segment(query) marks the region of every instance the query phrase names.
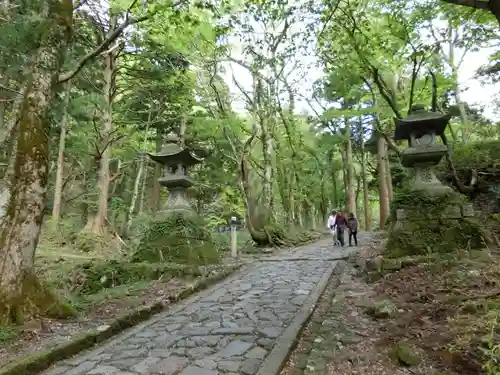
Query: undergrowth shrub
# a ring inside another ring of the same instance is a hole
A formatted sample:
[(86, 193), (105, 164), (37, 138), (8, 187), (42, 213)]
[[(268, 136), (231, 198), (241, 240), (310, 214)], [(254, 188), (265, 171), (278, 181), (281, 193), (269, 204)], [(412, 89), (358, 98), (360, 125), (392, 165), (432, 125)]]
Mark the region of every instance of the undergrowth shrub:
[(84, 230), (76, 234), (73, 244), (73, 247), (78, 250), (83, 252), (87, 252), (98, 251), (106, 248), (110, 246), (110, 244), (108, 236), (101, 235), (97, 234)]

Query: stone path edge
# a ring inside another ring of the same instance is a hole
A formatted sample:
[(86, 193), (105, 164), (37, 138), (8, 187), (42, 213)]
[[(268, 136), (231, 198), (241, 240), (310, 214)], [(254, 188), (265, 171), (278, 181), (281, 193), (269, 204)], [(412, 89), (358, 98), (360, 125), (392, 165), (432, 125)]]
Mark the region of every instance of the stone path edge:
[[(235, 278), (250, 265), (241, 265), (229, 266), (226, 270), (202, 279), (180, 292), (173, 300), (174, 305), (165, 306), (162, 302), (156, 302), (131, 312), (118, 318), (109, 324), (108, 328), (102, 331), (93, 331), (82, 335), (48, 350), (30, 355), (7, 365), (6, 369), (0, 369), (0, 375), (35, 375), (47, 369), (55, 363), (78, 354), (121, 334), (125, 338), (130, 336), (162, 318), (161, 312), (171, 313), (183, 308), (188, 304), (200, 298), (196, 293), (205, 289), (213, 289), (216, 283), (229, 277), (229, 280)], [(92, 354), (103, 352), (107, 344), (91, 352)]]
[(306, 327), (316, 308), (317, 302), (324, 293), (332, 278), (337, 285), (340, 280), (340, 274), (344, 271), (346, 263), (342, 260), (337, 262), (327, 269), (322, 276), (315, 291), (311, 294), (310, 298), (306, 301), (297, 315), (279, 338), (276, 344), (269, 355), (261, 366), (256, 375), (277, 375), (282, 369), (296, 345), (304, 328)]

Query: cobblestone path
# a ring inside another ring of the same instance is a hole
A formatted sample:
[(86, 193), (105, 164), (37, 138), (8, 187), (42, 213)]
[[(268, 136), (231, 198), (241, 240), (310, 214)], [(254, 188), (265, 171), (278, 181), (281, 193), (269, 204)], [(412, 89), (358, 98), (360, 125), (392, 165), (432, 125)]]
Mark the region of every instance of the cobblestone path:
[(327, 259), (340, 256), (340, 248), (332, 248), (330, 240), (323, 240), (312, 245), (305, 246), (294, 253), (294, 261), (256, 262), (237, 275), (190, 300), (180, 308), (160, 314), (147, 323), (116, 338), (98, 349), (58, 363), (42, 374), (47, 375), (136, 375), (146, 374), (181, 375), (255, 375), (277, 342), (286, 338), (280, 337), (293, 320), (315, 296), (321, 278), (332, 271), (335, 262)]

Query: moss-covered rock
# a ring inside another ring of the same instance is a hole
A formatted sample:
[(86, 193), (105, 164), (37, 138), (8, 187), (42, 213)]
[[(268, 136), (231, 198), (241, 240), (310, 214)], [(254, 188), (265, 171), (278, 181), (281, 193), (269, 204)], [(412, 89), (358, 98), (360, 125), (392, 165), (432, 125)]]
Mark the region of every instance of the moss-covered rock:
[(162, 279), (168, 279), (172, 277), (180, 277), (189, 275), (196, 276), (201, 276), (200, 270), (195, 266), (181, 265), (169, 263), (151, 263), (147, 262), (133, 263), (122, 261), (115, 261), (110, 261), (99, 263), (88, 262), (77, 266), (68, 277), (77, 291), (82, 294), (94, 294), (106, 288), (116, 287), (120, 285), (129, 284), (140, 281), (146, 281)]
[(371, 271), (366, 274), (366, 281), (369, 282), (375, 282), (383, 278), (384, 275), (381, 272), (377, 271)]
[(421, 363), (421, 359), (415, 349), (410, 345), (403, 342), (399, 342), (394, 345), (393, 352), (394, 358), (400, 363), (406, 366), (415, 366)]
[(79, 250), (83, 252), (91, 252), (95, 251), (98, 252), (102, 249), (110, 248), (109, 238), (105, 238), (107, 236), (96, 234), (86, 230), (82, 230), (75, 235), (74, 240), (74, 248)]
[[(460, 213), (463, 212), (463, 208), (466, 204), (465, 198), (455, 193), (439, 196), (433, 196), (403, 189), (395, 194), (391, 206), (391, 225), (389, 230), (386, 255), (390, 257), (401, 257), (411, 255), (419, 255), (433, 253), (443, 253), (461, 249), (475, 249), (482, 248), (487, 244), (491, 244), (491, 236), (476, 217), (461, 217)], [(404, 221), (396, 222), (396, 212), (401, 209), (405, 209), (406, 217)], [(458, 217), (452, 217), (446, 214), (453, 210), (458, 213)]]
[(381, 256), (377, 256), (373, 258), (366, 259), (365, 263), (365, 267), (367, 271), (375, 271), (380, 272), (382, 271), (383, 257)]
[(367, 313), (375, 318), (380, 319), (384, 319), (389, 318), (393, 316), (397, 313), (397, 308), (395, 304), (389, 300), (385, 299), (381, 300), (375, 302), (375, 304), (367, 308)]
[(383, 270), (386, 271), (393, 271), (400, 270), (402, 267), (402, 263), (401, 259), (384, 259), (383, 264)]
[(220, 256), (218, 250), (211, 233), (206, 227), (202, 218), (195, 216), (186, 216), (179, 214), (169, 216), (153, 221), (145, 228), (140, 236), (140, 240), (132, 257), (132, 261), (137, 262), (147, 261), (148, 262), (168, 262), (180, 264), (200, 265), (207, 264), (215, 264), (220, 263)]

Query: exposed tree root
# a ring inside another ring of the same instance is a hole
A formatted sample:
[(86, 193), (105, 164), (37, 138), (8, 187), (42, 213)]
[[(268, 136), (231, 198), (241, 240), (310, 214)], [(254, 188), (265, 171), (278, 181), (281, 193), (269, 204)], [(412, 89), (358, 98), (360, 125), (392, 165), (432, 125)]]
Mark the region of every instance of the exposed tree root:
[(21, 294), (11, 295), (6, 294), (4, 291), (0, 291), (0, 326), (14, 324), (22, 324), (27, 318), (35, 316), (44, 316), (58, 318), (65, 318), (75, 316), (71, 306), (65, 303), (48, 288), (41, 283), (35, 274), (28, 274), (23, 277)]

